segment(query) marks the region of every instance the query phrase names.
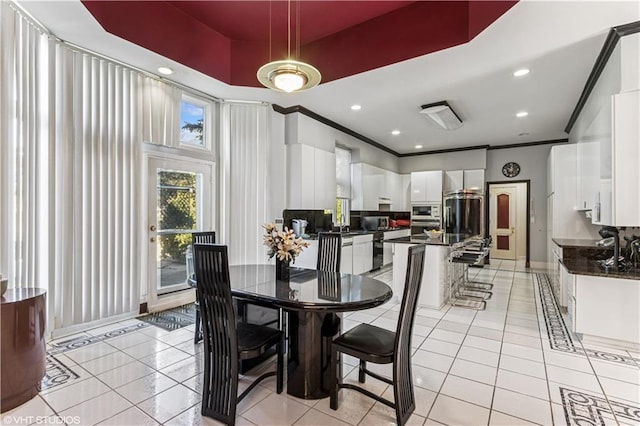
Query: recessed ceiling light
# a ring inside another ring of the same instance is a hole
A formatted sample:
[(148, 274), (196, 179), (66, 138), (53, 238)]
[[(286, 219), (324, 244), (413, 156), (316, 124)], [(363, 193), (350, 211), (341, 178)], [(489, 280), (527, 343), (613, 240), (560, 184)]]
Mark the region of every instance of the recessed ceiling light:
[(528, 116), (528, 112), (524, 111), (523, 111), (516, 113), (516, 117), (521, 118)]
[(158, 70), (159, 73), (166, 75), (172, 75), (174, 72), (175, 71), (168, 67), (159, 67)]
[(417, 149), (421, 149), (424, 147), (421, 145), (415, 145), (415, 148)]
[(520, 77), (526, 75), (530, 72), (530, 70), (525, 68), (526, 69), (522, 69), (516, 70), (513, 74), (513, 76), (518, 77)]
[(398, 130), (394, 130), (390, 133), (393, 135), (399, 135), (400, 133), (400, 131)]
[(355, 104), (351, 106), (351, 109), (355, 111), (360, 110), (362, 109), (361, 105)]

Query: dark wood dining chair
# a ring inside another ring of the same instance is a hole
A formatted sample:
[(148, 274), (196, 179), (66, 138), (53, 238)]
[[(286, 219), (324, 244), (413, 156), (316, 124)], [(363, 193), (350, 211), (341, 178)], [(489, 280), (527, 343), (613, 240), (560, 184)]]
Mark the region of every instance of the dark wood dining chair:
[[(216, 244), (216, 235), (215, 231), (207, 231), (205, 232), (196, 232), (192, 233), (192, 246), (196, 244)], [(196, 313), (195, 317), (195, 321), (194, 344), (196, 344), (202, 340), (201, 322), (200, 313), (200, 309), (199, 304), (196, 297), (195, 308)]]
[[(330, 407), (334, 410), (338, 410), (338, 391), (342, 388), (355, 390), (388, 406), (395, 410), (397, 425), (405, 425), (415, 408), (415, 398), (412, 381), (411, 362), (411, 338), (417, 304), (423, 273), (425, 245), (417, 245), (409, 248), (408, 261), (404, 291), (396, 331), (392, 332), (369, 324), (360, 324), (333, 340), (331, 354), (331, 372)], [(343, 383), (342, 378), (338, 373), (339, 353), (344, 353), (359, 359), (359, 383), (365, 383), (366, 374), (391, 385), (394, 391), (394, 403), (359, 386)], [(367, 362), (382, 364), (393, 363), (393, 376), (392, 380), (369, 371), (366, 367)]]
[(318, 233), (318, 247), (317, 270), (333, 272), (340, 272), (340, 268), (342, 244), (342, 237), (340, 233), (320, 232), (322, 233)]
[[(278, 395), (283, 390), (283, 359), (284, 335), (280, 330), (255, 324), (238, 323), (232, 300), (227, 247), (223, 245), (194, 244), (194, 262), (197, 285), (197, 295), (201, 308), (204, 346), (204, 377), (202, 383), (202, 396), (201, 415), (215, 419), (229, 425), (235, 424), (236, 406), (259, 382), (275, 374), (277, 378), (276, 388)], [(275, 345), (277, 355), (277, 370), (263, 374), (238, 396), (239, 360), (258, 358)]]

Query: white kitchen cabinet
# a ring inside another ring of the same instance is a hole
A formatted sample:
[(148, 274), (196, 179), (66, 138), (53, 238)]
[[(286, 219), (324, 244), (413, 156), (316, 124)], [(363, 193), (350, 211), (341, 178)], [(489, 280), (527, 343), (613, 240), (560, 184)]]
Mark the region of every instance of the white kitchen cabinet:
[[(384, 232), (383, 236), (384, 240), (406, 237), (410, 236), (411, 232), (410, 229), (400, 229), (398, 230), (388, 231)], [(393, 243), (383, 242), (383, 266), (392, 263), (393, 259)]]
[[(435, 309), (439, 309), (447, 302), (449, 293), (449, 288), (447, 276), (447, 258), (451, 250), (450, 246), (434, 245), (426, 245), (425, 250), (424, 269), (425, 273), (423, 274), (420, 292), (418, 298), (418, 305)], [(403, 295), (406, 277), (406, 273), (408, 256), (408, 249), (414, 244), (400, 243), (394, 244), (393, 267), (393, 293), (396, 300), (400, 301)]]
[(336, 181), (335, 154), (303, 144), (287, 145), (287, 160), (289, 175), (287, 186), (287, 209), (331, 209), (335, 207), (336, 191)]
[(343, 238), (342, 241), (341, 262), (340, 265), (340, 272), (345, 273), (352, 273), (353, 269), (353, 238)]
[(579, 210), (592, 210), (596, 199), (596, 195), (599, 191), (600, 173), (600, 146), (599, 142), (582, 142), (577, 144), (577, 199), (576, 208)]
[(557, 296), (557, 300), (559, 305), (564, 308), (567, 308), (570, 289), (574, 284), (574, 275), (570, 273), (564, 265), (560, 264), (559, 269), (559, 286), (559, 292)]
[(444, 185), (443, 192), (446, 193), (459, 190), (468, 189), (477, 189), (484, 190), (484, 169), (473, 169), (471, 170), (452, 170), (444, 172)]
[(623, 342), (630, 342), (634, 346), (640, 344), (640, 313), (637, 302), (640, 298), (640, 281), (636, 280), (595, 276), (575, 275), (575, 315), (573, 319), (575, 332), (584, 334), (583, 339), (588, 340), (591, 336), (600, 339), (613, 339)]
[(354, 163), (352, 166), (352, 210), (371, 210), (376, 211), (380, 209), (380, 205), (385, 205), (389, 206), (389, 210), (403, 210), (402, 183), (400, 176), (394, 172), (364, 163)]
[(594, 223), (619, 227), (624, 226), (640, 226), (640, 176), (640, 126), (638, 122), (640, 115), (640, 91), (636, 90), (614, 95), (612, 101), (611, 167), (611, 180), (601, 179), (600, 186), (600, 221), (596, 221), (597, 217), (594, 217)]
[(485, 184), (485, 169), (472, 169), (470, 170), (464, 170), (464, 189), (472, 189), (476, 188), (479, 189), (484, 190)]
[(454, 191), (461, 190), (465, 188), (464, 177), (464, 170), (451, 170), (444, 172), (444, 187), (443, 192), (446, 193)]
[(401, 174), (400, 177), (400, 190), (402, 197), (402, 201), (400, 207), (396, 211), (411, 211), (411, 174)]
[(353, 261), (352, 274), (360, 274), (368, 272), (373, 268), (373, 236), (371, 233), (366, 235), (353, 236)]
[(422, 202), (442, 203), (443, 181), (443, 173), (440, 169), (436, 171), (431, 171), (415, 172), (411, 173), (411, 203)]
[(305, 248), (298, 256), (292, 266), (297, 267), (311, 269), (316, 269), (317, 265), (318, 251), (318, 240), (304, 240), (309, 243), (309, 247)]

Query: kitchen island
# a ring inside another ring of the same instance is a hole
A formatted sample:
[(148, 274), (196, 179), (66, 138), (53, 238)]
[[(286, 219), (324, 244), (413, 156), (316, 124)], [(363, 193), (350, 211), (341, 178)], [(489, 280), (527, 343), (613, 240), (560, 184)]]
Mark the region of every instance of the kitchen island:
[(421, 244), (426, 244), (423, 279), (417, 305), (435, 309), (439, 309), (447, 303), (449, 298), (448, 258), (454, 244), (461, 243), (472, 237), (465, 234), (443, 234), (437, 238), (430, 238), (425, 235), (416, 235), (388, 240), (384, 242), (393, 244), (393, 288), (394, 296), (400, 301), (404, 291), (408, 251), (412, 245)]

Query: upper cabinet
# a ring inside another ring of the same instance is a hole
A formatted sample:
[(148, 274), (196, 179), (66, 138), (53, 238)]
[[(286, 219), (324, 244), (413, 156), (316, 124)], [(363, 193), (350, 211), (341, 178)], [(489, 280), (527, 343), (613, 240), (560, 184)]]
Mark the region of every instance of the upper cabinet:
[(639, 122), (640, 112), (640, 90), (613, 95), (612, 108), (612, 137), (611, 141), (612, 173), (612, 179), (610, 184), (605, 181), (600, 182), (604, 194), (600, 196), (609, 198), (607, 193), (611, 190), (611, 208), (602, 203), (602, 221), (617, 226), (640, 226), (640, 220), (640, 169), (640, 126)]
[(411, 203), (417, 203), (423, 202), (430, 203), (441, 203), (444, 184), (444, 176), (441, 170), (435, 171), (415, 172), (411, 173)]
[(287, 209), (335, 209), (336, 197), (336, 162), (334, 153), (302, 144), (287, 145), (287, 161), (289, 173), (287, 191)]
[(637, 184), (640, 179), (640, 174), (637, 166), (640, 160), (640, 132), (638, 122), (640, 114), (640, 32), (621, 36), (615, 44), (607, 43), (600, 58), (607, 58), (605, 63), (598, 65), (602, 71), (597, 76), (595, 82), (591, 81), (592, 89), (570, 131), (570, 140), (577, 144), (577, 209), (591, 210), (592, 223), (600, 225), (621, 226), (640, 226), (640, 188)]
[(484, 169), (474, 169), (472, 170), (451, 170), (444, 172), (444, 184), (443, 193), (466, 189), (479, 189), (484, 190)]
[(352, 166), (352, 210), (379, 210), (381, 206), (388, 206), (389, 210), (396, 211), (407, 211), (410, 209), (404, 205), (402, 186), (403, 181), (401, 175), (366, 163), (354, 163)]

